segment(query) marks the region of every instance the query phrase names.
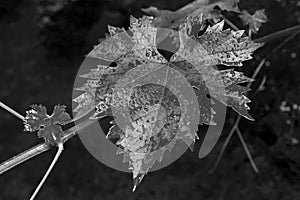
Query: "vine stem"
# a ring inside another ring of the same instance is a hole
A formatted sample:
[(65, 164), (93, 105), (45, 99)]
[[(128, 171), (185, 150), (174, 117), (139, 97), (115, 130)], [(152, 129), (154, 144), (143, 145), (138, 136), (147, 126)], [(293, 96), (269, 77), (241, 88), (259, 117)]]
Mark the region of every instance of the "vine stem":
[[(221, 150), (215, 163), (211, 170), (210, 169), (209, 173), (213, 173), (217, 168), (229, 143), (230, 140), (235, 132), (237, 132), (238, 136), (249, 159), (253, 169), (256, 172), (258, 172), (258, 168), (257, 168), (249, 150), (246, 144), (240, 131), (238, 126), (241, 119), (241, 118), (240, 114), (236, 119), (233, 126), (228, 135), (225, 141), (222, 146)], [(263, 59), (261, 61), (254, 72), (251, 78), (254, 79), (256, 78), (264, 65), (266, 61), (270, 56), (276, 52), (297, 35), (300, 33), (300, 26), (299, 26), (296, 31), (277, 46)], [(250, 83), (248, 83), (247, 87), (251, 87), (252, 83), (251, 81)], [(284, 32), (286, 35), (286, 31), (283, 31), (280, 35)], [(273, 39), (275, 38), (274, 36)]]
[[(48, 150), (52, 147), (44, 142), (32, 147), (33, 148), (28, 149), (0, 164), (0, 175), (7, 171), (24, 162)], [(80, 131), (87, 127), (96, 121), (96, 120), (89, 119), (69, 129), (65, 130), (63, 135), (62, 138), (63, 143), (64, 143), (74, 136)]]

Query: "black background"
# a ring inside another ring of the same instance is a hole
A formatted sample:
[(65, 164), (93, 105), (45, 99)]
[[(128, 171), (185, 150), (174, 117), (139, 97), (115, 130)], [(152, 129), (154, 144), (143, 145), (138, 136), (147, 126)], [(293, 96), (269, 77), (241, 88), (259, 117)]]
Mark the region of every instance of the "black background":
[[(266, 64), (252, 87), (253, 91), (249, 96), (252, 100), (250, 113), (257, 121), (249, 122), (243, 119), (240, 125), (241, 130), (257, 165), (260, 170), (259, 174), (254, 174), (236, 134), (232, 139), (218, 168), (212, 175), (208, 173), (214, 162), (236, 115), (233, 111), (228, 111), (227, 122), (221, 139), (208, 157), (200, 160), (197, 156), (197, 151), (192, 152), (188, 151), (177, 161), (162, 170), (149, 173), (139, 186), (136, 192), (132, 193), (132, 175), (110, 169), (93, 158), (82, 145), (78, 137), (73, 138), (65, 146), (64, 152), (40, 193), (37, 199), (58, 200), (63, 199), (82, 200), (103, 199), (107, 200), (124, 199), (163, 200), (167, 199), (228, 200), (243, 199), (247, 200), (262, 199), (300, 200), (300, 157), (299, 144), (293, 144), (292, 140), (299, 139), (299, 111), (281, 112), (280, 105), (285, 100), (289, 106), (300, 104), (300, 64), (300, 37), (297, 36), (269, 58)], [(191, 1), (183, 0), (172, 1), (166, 0), (153, 1), (131, 0), (84, 0), (70, 1), (59, 11), (42, 10), (47, 6), (47, 1), (29, 0), (0, 0), (0, 100), (4, 102), (23, 114), (33, 102), (47, 106), (49, 113), (57, 103), (66, 104), (70, 114), (73, 84), (78, 69), (85, 56), (107, 31), (107, 24), (128, 27), (130, 13), (138, 18), (143, 13), (139, 10), (150, 5), (165, 9), (176, 10)], [(56, 149), (53, 149), (19, 166), (0, 176), (0, 200), (28, 199), (49, 165)], [(263, 36), (296, 25), (300, 23), (300, 2), (296, 0), (241, 0), (240, 6), (241, 10), (245, 9), (252, 13), (258, 9), (265, 9), (269, 19), (256, 37)], [(42, 141), (33, 134), (23, 133), (22, 122), (1, 108), (0, 113), (0, 162)], [(270, 42), (255, 53), (253, 60), (245, 62), (242, 70), (250, 77), (262, 59), (286, 38), (281, 38)], [(265, 76), (266, 81), (264, 90), (253, 95)], [(242, 28), (241, 22), (236, 21), (237, 25)]]

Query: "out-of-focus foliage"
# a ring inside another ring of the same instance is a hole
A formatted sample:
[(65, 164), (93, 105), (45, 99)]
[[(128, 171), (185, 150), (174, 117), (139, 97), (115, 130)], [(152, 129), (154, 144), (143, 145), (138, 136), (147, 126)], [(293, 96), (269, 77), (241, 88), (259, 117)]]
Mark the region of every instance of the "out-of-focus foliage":
[(13, 18), (17, 18), (18, 17), (18, 13), (19, 5), (22, 4), (23, 0), (12, 0), (8, 1), (4, 0), (0, 2), (0, 20), (4, 19), (8, 20), (10, 18), (5, 18), (8, 16), (13, 16)]
[(240, 16), (244, 25), (248, 25), (249, 26), (249, 30), (253, 32), (253, 33), (257, 33), (262, 25), (262, 24), (267, 22), (267, 20), (268, 20), (264, 10), (258, 10), (252, 15), (247, 12), (249, 11), (243, 10)]
[(239, 12), (238, 4), (239, 0), (197, 0), (175, 11), (166, 10), (162, 10), (152, 6), (148, 8), (143, 9), (144, 12), (150, 15), (155, 17), (153, 24), (158, 27), (165, 28), (170, 28), (175, 27), (184, 22), (187, 17), (197, 17), (201, 15), (203, 20), (208, 19), (213, 19), (220, 18), (221, 15), (220, 10), (218, 11), (213, 8), (218, 7), (222, 10), (237, 12)]
[(84, 48), (85, 37), (90, 29), (91, 29), (94, 23), (98, 20), (101, 15), (103, 2), (100, 0), (79, 1), (77, 0), (54, 0), (56, 1), (48, 0), (42, 0), (38, 1), (39, 5), (37, 11), (39, 15), (36, 19), (42, 29), (41, 30), (42, 43), (49, 51), (48, 55), (58, 57), (69, 57), (75, 54), (82, 53), (82, 49)]

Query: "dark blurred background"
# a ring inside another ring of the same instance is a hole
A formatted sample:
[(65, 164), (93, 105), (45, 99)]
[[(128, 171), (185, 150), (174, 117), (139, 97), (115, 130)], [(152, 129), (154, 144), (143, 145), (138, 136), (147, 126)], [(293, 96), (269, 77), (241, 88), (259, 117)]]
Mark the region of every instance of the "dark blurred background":
[[(41, 200), (67, 200), (98, 199), (113, 200), (117, 199), (152, 200), (182, 199), (187, 200), (255, 200), (300, 200), (300, 147), (299, 142), (300, 84), (300, 37), (297, 36), (269, 58), (252, 87), (253, 91), (249, 96), (252, 100), (250, 113), (256, 120), (255, 122), (241, 121), (240, 128), (261, 173), (255, 175), (236, 135), (232, 139), (218, 168), (213, 174), (207, 173), (215, 161), (222, 144), (232, 125), (235, 115), (233, 111), (228, 112), (227, 123), (220, 141), (208, 157), (200, 160), (197, 156), (197, 151), (192, 152), (188, 151), (177, 161), (162, 170), (149, 173), (139, 186), (136, 192), (132, 193), (132, 175), (111, 169), (100, 163), (90, 155), (81, 143), (78, 137), (75, 137), (66, 144), (64, 152), (37, 198)], [(190, 0), (73, 0), (0, 0), (0, 99), (24, 115), (32, 103), (39, 103), (47, 106), (50, 112), (55, 104), (67, 104), (70, 114), (73, 84), (78, 69), (86, 54), (98, 43), (98, 39), (103, 37), (107, 30), (107, 25), (128, 27), (130, 14), (139, 17), (143, 14), (140, 9), (151, 5), (162, 9), (175, 10), (187, 4)], [(37, 185), (57, 150), (53, 149), (0, 176), (0, 200), (28, 199)], [(263, 36), (296, 25), (300, 23), (300, 0), (241, 0), (240, 6), (241, 10), (245, 9), (252, 13), (259, 9), (265, 9), (269, 19), (256, 37)], [(34, 134), (23, 133), (22, 122), (0, 108), (0, 163), (18, 153), (40, 142)], [(254, 55), (254, 59), (245, 63), (241, 70), (250, 77), (261, 60), (286, 38), (281, 38), (268, 43)], [(257, 90), (263, 81), (263, 87)]]

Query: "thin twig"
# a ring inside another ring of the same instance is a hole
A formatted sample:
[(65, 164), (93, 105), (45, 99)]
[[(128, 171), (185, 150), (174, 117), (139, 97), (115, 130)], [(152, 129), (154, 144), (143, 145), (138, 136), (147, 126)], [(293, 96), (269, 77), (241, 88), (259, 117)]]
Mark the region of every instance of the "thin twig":
[[(268, 57), (263, 58), (265, 59), (262, 59), (254, 72), (251, 78), (254, 79), (255, 79), (261, 70), (264, 65), (266, 61), (266, 59)], [(251, 87), (253, 82), (249, 82), (247, 85), (248, 89), (249, 88)]]
[[(273, 54), (279, 50), (281, 48), (288, 42), (300, 33), (300, 28), (299, 28), (297, 32), (294, 33), (287, 38), (281, 43), (272, 50), (266, 57), (267, 58), (268, 58)], [(300, 25), (298, 26), (300, 27)]]
[[(290, 27), (280, 31), (273, 33), (270, 34), (256, 39), (253, 39), (254, 42), (259, 43), (265, 43), (288, 35), (295, 34), (299, 33), (300, 29), (300, 25), (295, 25), (297, 26)], [(225, 17), (227, 16), (222, 15), (225, 21), (232, 29), (236, 31), (240, 30), (234, 23), (227, 18)], [(251, 35), (248, 36), (251, 38)]]
[(254, 97), (255, 96), (260, 92), (264, 90), (265, 89), (265, 85), (267, 81), (267, 77), (265, 76), (264, 76), (259, 86), (255, 91), (252, 96)]
[(16, 111), (11, 108), (2, 102), (0, 100), (0, 107), (1, 107), (15, 116), (22, 120), (24, 120), (24, 117)]
[[(261, 61), (253, 74), (251, 78), (254, 79), (255, 79), (261, 70), (268, 58), (276, 52), (281, 48), (288, 42), (292, 39), (298, 34), (299, 34), (300, 30), (299, 31), (293, 34), (287, 38), (281, 43), (277, 46), (263, 59)], [(251, 86), (253, 82), (249, 82), (247, 86), (247, 87), (251, 87)]]
[[(214, 172), (218, 166), (223, 155), (234, 132), (239, 130), (238, 126), (241, 119), (241, 118), (240, 114), (236, 119), (234, 125), (230, 131), (230, 132), (226, 138), (225, 142), (223, 143), (222, 148), (214, 165), (210, 171), (208, 172), (210, 173)], [(290, 36), (281, 43), (276, 47), (263, 59), (261, 61), (253, 74), (251, 78), (254, 79), (255, 79), (261, 70), (265, 63), (267, 59), (268, 58), (277, 51), (281, 48), (288, 42), (294, 38), (294, 37), (300, 33), (300, 29), (296, 29), (298, 30)], [(245, 142), (244, 141), (242, 134), (241, 133), (239, 137), (243, 145), (244, 149), (247, 154), (250, 153)], [(252, 166), (255, 172), (258, 171), (258, 170), (253, 160), (249, 158)], [(247, 87), (251, 87), (251, 86), (253, 82), (249, 82), (247, 86)], [(242, 141), (241, 139), (242, 137)]]
[(259, 171), (249, 150), (245, 141), (239, 128), (237, 126), (236, 131), (238, 136), (242, 144), (248, 158), (252, 166), (253, 169), (257, 174)]
[(30, 199), (30, 200), (34, 200), (36, 196), (42, 187), (45, 182), (47, 178), (51, 172), (55, 164), (57, 163), (58, 159), (63, 151), (64, 150), (63, 143), (58, 143), (58, 149), (56, 154), (50, 165), (42, 179), (32, 195)]
[[(7, 160), (0, 164), (0, 175), (9, 170), (26, 161), (50, 149), (52, 147), (51, 146), (47, 144), (45, 143), (46, 142), (39, 144), (27, 150), (26, 150), (19, 154)], [(96, 121), (94, 120), (87, 120), (67, 130), (65, 130), (62, 138), (63, 144), (79, 132), (90, 125)]]
[(226, 16), (222, 15), (224, 20), (225, 20), (225, 21), (233, 30), (238, 31), (240, 30), (234, 23), (229, 20)]
[(225, 142), (223, 143), (222, 148), (214, 165), (210, 171), (209, 172), (209, 173), (213, 173), (216, 169), (217, 168), (226, 149), (226, 148), (228, 145), (230, 141), (230, 140), (234, 133), (236, 128), (238, 125), (241, 119), (241, 116), (239, 115), (234, 123), (234, 124), (231, 130), (230, 131), (230, 132), (226, 138)]
[(264, 36), (260, 38), (255, 39), (252, 41), (259, 43), (264, 43), (269, 42), (276, 39), (289, 35), (296, 33), (300, 31), (300, 25), (296, 25), (296, 26), (291, 27), (274, 33)]

